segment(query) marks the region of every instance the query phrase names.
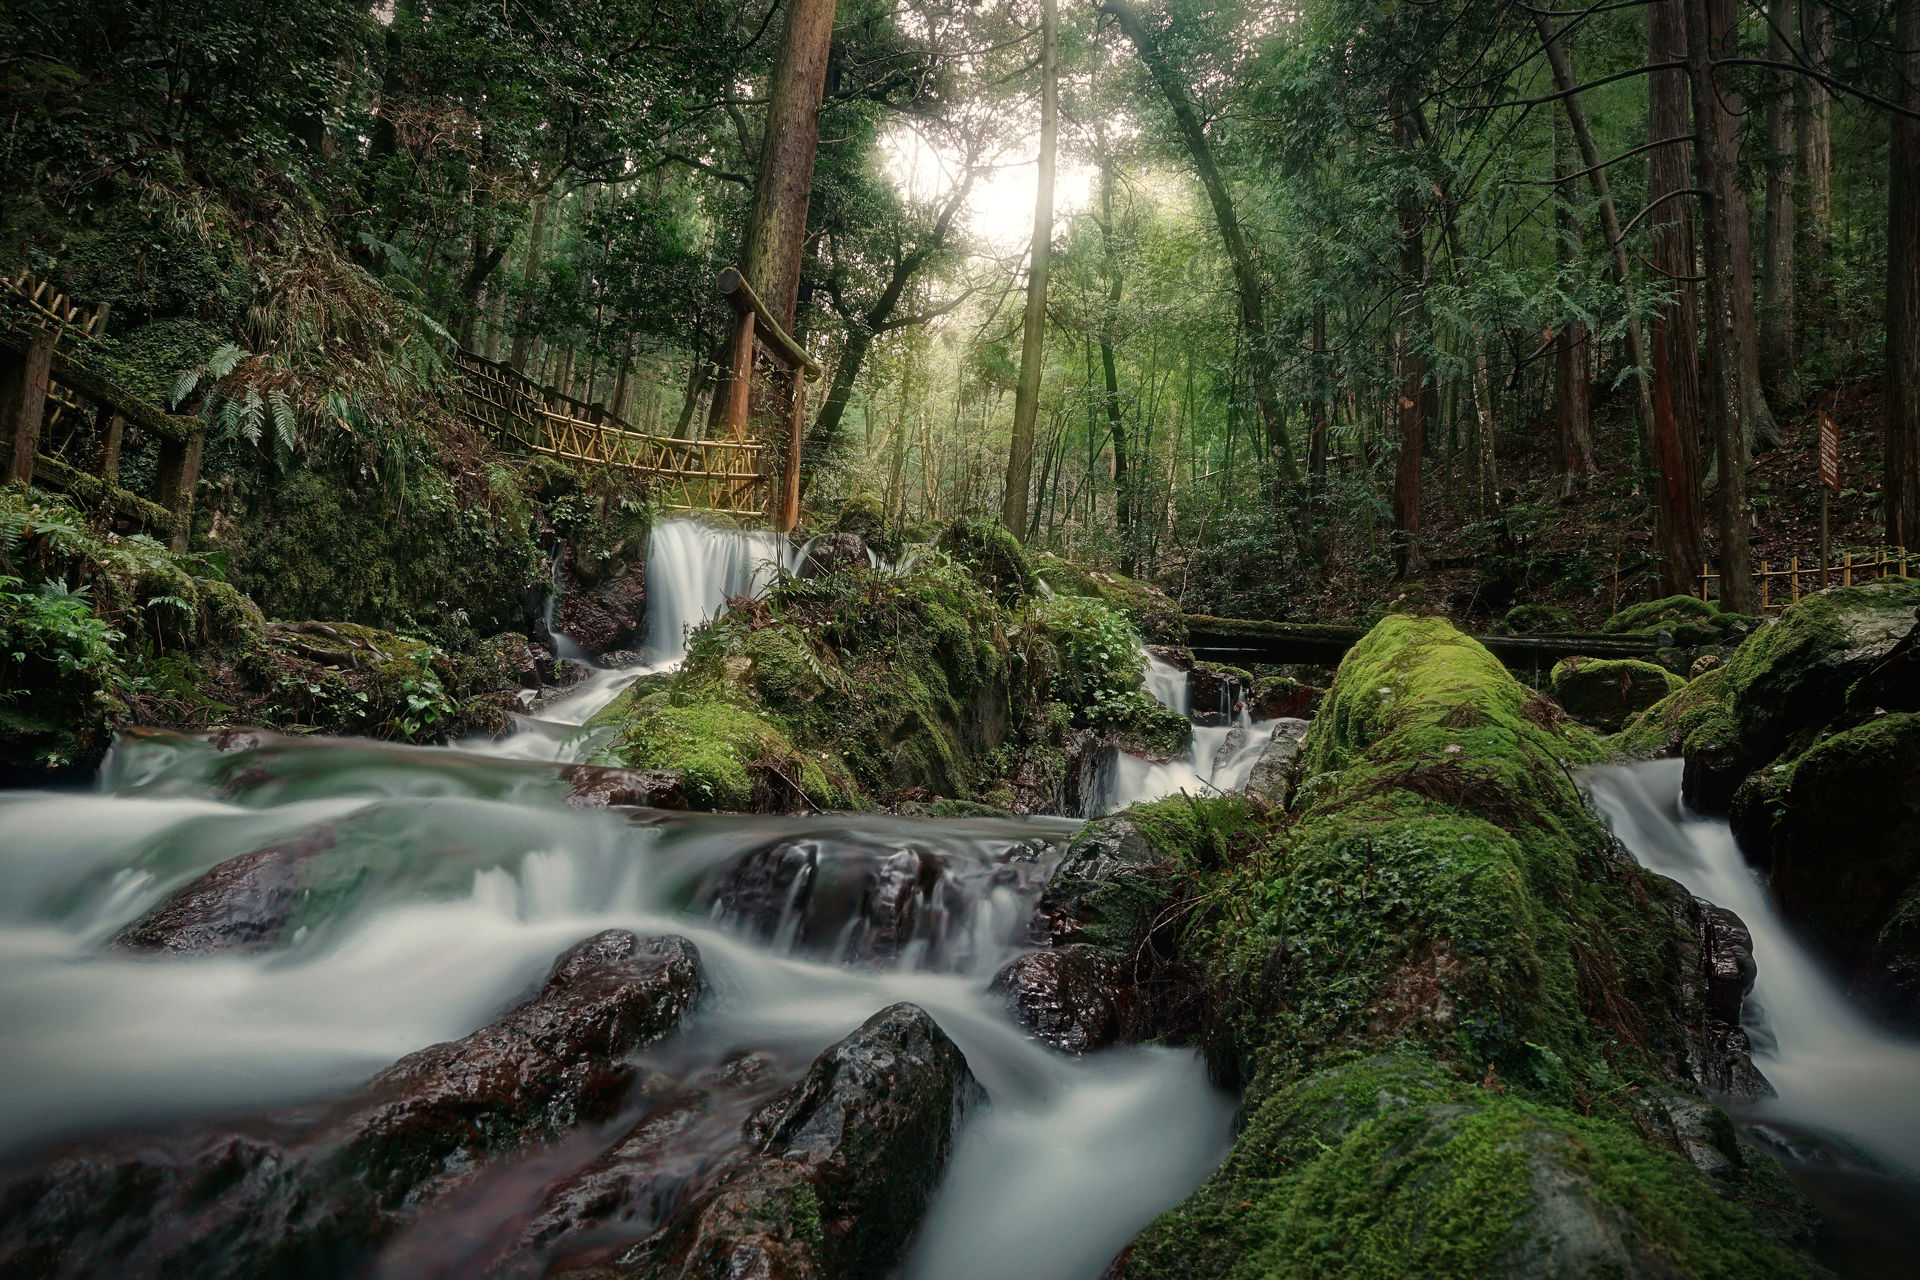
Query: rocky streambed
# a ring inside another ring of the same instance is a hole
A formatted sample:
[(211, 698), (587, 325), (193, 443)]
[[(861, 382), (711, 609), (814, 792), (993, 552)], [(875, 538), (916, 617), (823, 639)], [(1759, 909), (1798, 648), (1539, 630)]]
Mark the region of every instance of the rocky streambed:
[[(1862, 1223), (1911, 1203), (1911, 1101), (1887, 1087), (1864, 1109), (1836, 1081), (1896, 1078), (1914, 1058), (1897, 1034), (1911, 958), (1904, 743), (1915, 703), (1909, 587), (1832, 592), (1767, 625), (1698, 623), (1727, 646), (1642, 681), (1574, 665), (1556, 675), (1557, 706), (1441, 619), (1388, 617), (1347, 658), (1327, 691), (1191, 662), (1094, 596), (1048, 596), (1016, 546), (959, 525), (919, 568), (887, 568), (839, 533), (775, 582), (722, 537), (671, 527), (649, 597), (693, 642), (678, 669), (597, 671), (506, 739), (447, 749), (245, 732), (121, 734), (93, 791), (0, 791), (0, 1270), (10, 1275), (1160, 1278), (1307, 1276), (1783, 1276), (1900, 1274), (1901, 1238)], [(1655, 602), (1651, 626), (1703, 614), (1696, 602)], [(1863, 1014), (1818, 972), (1838, 961)], [(1854, 833), (1846, 850), (1816, 840), (1821, 823)], [(1010, 812), (1110, 812), (1086, 823)], [(1742, 859), (1771, 859), (1772, 893)]]

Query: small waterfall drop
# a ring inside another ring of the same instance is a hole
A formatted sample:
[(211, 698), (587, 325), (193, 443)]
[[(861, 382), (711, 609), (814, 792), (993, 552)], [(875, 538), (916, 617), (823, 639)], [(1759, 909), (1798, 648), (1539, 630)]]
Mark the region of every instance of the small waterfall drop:
[(775, 582), (779, 569), (794, 570), (800, 564), (800, 552), (778, 533), (717, 527), (694, 519), (678, 518), (658, 522), (651, 529), (647, 560), (647, 619), (645, 649), (652, 659), (666, 664), (684, 658), (687, 633), (719, 615), (730, 597), (759, 595)]
[[(1167, 761), (1152, 760), (1115, 749), (1099, 768), (1097, 781), (1082, 805), (1087, 816), (1110, 814), (1134, 804), (1184, 792), (1197, 795), (1216, 795), (1242, 789), (1271, 740), (1277, 720), (1253, 721), (1246, 711), (1225, 706), (1224, 725), (1194, 724), (1188, 748), (1179, 756)], [(1192, 720), (1191, 694), (1187, 673), (1143, 649), (1146, 688), (1161, 704)]]
[(1885, 1032), (1865, 1019), (1778, 916), (1757, 873), (1746, 863), (1726, 822), (1690, 815), (1681, 798), (1683, 762), (1676, 759), (1592, 769), (1580, 779), (1592, 802), (1615, 835), (1642, 866), (1676, 880), (1697, 896), (1732, 911), (1746, 924), (1752, 939), (1757, 976), (1741, 1018), (1753, 1042), (1753, 1060), (1779, 1096), (1738, 1104), (1753, 1137), (1774, 1151), (1841, 1235), (1848, 1251), (1829, 1260), (1846, 1275), (1902, 1274), (1892, 1255), (1920, 1264), (1920, 1131), (1920, 1041)]

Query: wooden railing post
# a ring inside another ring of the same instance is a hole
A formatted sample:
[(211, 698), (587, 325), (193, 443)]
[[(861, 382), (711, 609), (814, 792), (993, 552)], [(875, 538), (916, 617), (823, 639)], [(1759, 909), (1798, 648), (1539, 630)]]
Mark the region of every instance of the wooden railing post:
[(6, 479), (30, 484), (33, 478), (35, 461), (45, 414), (51, 367), (57, 335), (53, 330), (38, 330), (29, 340), (24, 353), (0, 352), (0, 439), (7, 441), (10, 449)]
[(743, 310), (739, 316), (735, 338), (729, 384), (726, 420), (727, 438), (739, 442), (746, 442), (750, 408), (751, 380), (754, 357), (756, 320), (753, 310)]
[(800, 498), (800, 470), (805, 411), (805, 380), (798, 368), (791, 371), (793, 386), (790, 411), (788, 417), (788, 435), (782, 487), (776, 524), (777, 531), (783, 534), (790, 533), (798, 525)]
[(204, 432), (196, 431), (184, 442), (173, 439), (161, 440), (157, 479), (159, 505), (169, 510), (173, 517), (173, 529), (169, 548), (179, 555), (187, 552), (195, 494), (204, 445)]

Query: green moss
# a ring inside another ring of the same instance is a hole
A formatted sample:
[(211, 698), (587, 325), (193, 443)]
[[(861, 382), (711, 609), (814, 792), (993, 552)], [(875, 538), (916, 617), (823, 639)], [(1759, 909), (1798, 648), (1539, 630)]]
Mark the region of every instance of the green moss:
[(1012, 605), (1034, 591), (1037, 581), (1018, 540), (998, 521), (963, 518), (947, 526), (939, 535), (936, 545), (945, 551), (1003, 604)]
[(888, 520), (884, 503), (878, 495), (863, 490), (854, 494), (842, 504), (831, 527), (831, 532), (850, 533), (860, 537), (868, 547), (885, 559), (896, 559), (902, 549), (901, 540)]
[(1604, 730), (1617, 730), (1636, 715), (1685, 686), (1685, 681), (1662, 667), (1634, 659), (1603, 660), (1576, 656), (1563, 659), (1554, 667), (1550, 681), (1554, 698), (1571, 714), (1583, 722)]
[(747, 707), (715, 697), (674, 704), (666, 695), (656, 694), (641, 702), (604, 755), (629, 768), (671, 770), (684, 775), (687, 797), (703, 808), (741, 811), (753, 809), (764, 791), (793, 791), (795, 804), (818, 808), (843, 807), (849, 803), (842, 780), (845, 774), (831, 760), (799, 751), (781, 725)]
[(1440, 620), (1390, 616), (1348, 654), (1303, 747), (1309, 776), (1291, 812), (1261, 840), (1241, 833), (1187, 894), (1182, 952), (1203, 966), (1210, 999), (1209, 1060), (1244, 1083), (1243, 1128), (1226, 1163), (1192, 1198), (1143, 1233), (1129, 1261), (1129, 1277), (1472, 1276), (1539, 1274), (1563, 1225), (1595, 1216), (1622, 1224), (1612, 1241), (1571, 1238), (1577, 1275), (1670, 1264), (1696, 1275), (1785, 1274), (1805, 1271), (1682, 1160), (1643, 1135), (1645, 1096), (1676, 1092), (1705, 1107), (1686, 1077), (1690, 936), (1674, 922), (1685, 891), (1607, 855), (1608, 840), (1572, 781), (1572, 769), (1600, 757), (1599, 742), (1519, 684), (1484, 649)]
[(1629, 606), (1609, 618), (1601, 627), (1606, 634), (1622, 634), (1670, 631), (1681, 625), (1692, 623), (1712, 623), (1721, 613), (1718, 603), (1686, 595), (1676, 595)]
[(1122, 749), (1133, 754), (1166, 758), (1177, 756), (1186, 751), (1192, 737), (1192, 724), (1186, 717), (1166, 707), (1144, 690), (1137, 690), (1101, 706), (1101, 725), (1112, 733), (1115, 741)]
[(1056, 594), (1062, 596), (1099, 598), (1101, 593), (1098, 585), (1088, 571), (1057, 555), (1045, 551), (1030, 554), (1029, 558), (1037, 577)]

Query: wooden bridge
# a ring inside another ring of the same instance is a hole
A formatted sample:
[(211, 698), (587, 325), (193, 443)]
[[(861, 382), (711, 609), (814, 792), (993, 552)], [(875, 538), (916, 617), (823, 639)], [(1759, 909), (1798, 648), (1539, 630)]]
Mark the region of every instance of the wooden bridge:
[[(771, 318), (739, 272), (730, 268), (719, 277), (718, 286), (741, 316), (730, 379), (715, 391), (726, 396), (726, 435), (717, 439), (692, 439), (641, 432), (599, 403), (590, 405), (529, 379), (512, 367), (461, 348), (455, 355), (461, 378), (460, 414), (468, 423), (500, 444), (551, 457), (579, 468), (613, 468), (641, 481), (668, 507), (711, 510), (771, 518), (782, 531), (789, 531), (798, 520), (798, 490), (805, 381), (822, 372), (796, 340)], [(774, 451), (751, 435), (756, 369), (778, 364), (794, 375), (786, 406), (786, 450), (776, 464)]]
[[(206, 426), (197, 418), (166, 414), (101, 374), (90, 361), (110, 314), (106, 305), (87, 313), (51, 285), (23, 272), (0, 287), (0, 451), (7, 480), (59, 489), (124, 526), (163, 539), (177, 552), (186, 551)], [(141, 452), (143, 475), (147, 444), (153, 447), (149, 498), (120, 485), (124, 453)]]

